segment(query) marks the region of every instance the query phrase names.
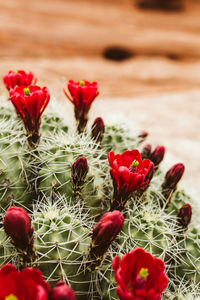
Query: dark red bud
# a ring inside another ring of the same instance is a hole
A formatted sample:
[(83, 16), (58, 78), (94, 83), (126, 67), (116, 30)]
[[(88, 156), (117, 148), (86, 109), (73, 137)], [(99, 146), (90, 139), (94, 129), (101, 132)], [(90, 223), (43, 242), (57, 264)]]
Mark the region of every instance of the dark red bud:
[(28, 246), (33, 233), (33, 228), (31, 228), (31, 221), (29, 216), (27, 212), (23, 209), (19, 207), (15, 207), (13, 206), (8, 209), (5, 215), (4, 220), (4, 229), (7, 235), (11, 238), (14, 245), (18, 248), (22, 250), (25, 250)]
[(89, 167), (88, 169), (88, 165), (87, 160), (85, 157), (79, 157), (73, 164), (71, 170), (72, 176), (72, 180), (74, 184), (78, 185), (83, 183), (87, 175)]
[(185, 204), (179, 211), (178, 216), (178, 220), (180, 224), (181, 225), (185, 228), (187, 228), (191, 220), (192, 214), (192, 209), (190, 204)]
[(163, 159), (164, 157), (165, 151), (165, 147), (163, 146), (157, 146), (153, 152), (151, 153), (150, 160), (155, 164), (153, 165), (158, 166)]
[(124, 221), (124, 217), (122, 213), (118, 210), (114, 210), (114, 211), (106, 213), (103, 215), (95, 227), (93, 228), (92, 241), (93, 246), (95, 249), (96, 256), (100, 256), (104, 254), (107, 250), (110, 245), (116, 237), (117, 235), (121, 230), (123, 226)]
[(175, 188), (178, 182), (179, 182), (183, 175), (185, 168), (183, 164), (182, 163), (178, 163), (171, 167), (166, 174), (165, 179), (165, 181), (163, 185), (164, 188), (173, 189)]
[(139, 135), (138, 137), (142, 139), (144, 139), (148, 137), (149, 133), (146, 131), (142, 131)]
[(92, 126), (91, 131), (92, 129), (92, 134), (91, 134), (93, 139), (94, 139), (99, 143), (101, 143), (105, 129), (104, 123), (103, 119), (99, 117), (100, 118), (96, 118)]
[(59, 281), (53, 289), (51, 293), (51, 300), (74, 300), (75, 298), (75, 294), (72, 288), (64, 283), (63, 281)]
[(151, 155), (151, 152), (152, 148), (151, 144), (146, 144), (143, 149), (141, 155), (143, 160), (144, 159), (150, 159)]

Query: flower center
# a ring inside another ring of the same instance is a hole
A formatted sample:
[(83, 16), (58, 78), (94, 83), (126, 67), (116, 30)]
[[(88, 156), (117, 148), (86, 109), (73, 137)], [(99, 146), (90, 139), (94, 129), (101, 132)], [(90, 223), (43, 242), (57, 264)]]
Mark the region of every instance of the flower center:
[(24, 93), (27, 97), (28, 96), (30, 95), (30, 91), (29, 88), (24, 88)]
[(141, 268), (139, 272), (139, 274), (141, 278), (145, 278), (149, 276), (148, 268)]
[(18, 300), (18, 299), (15, 295), (11, 294), (7, 296), (6, 296), (4, 300)]
[(81, 80), (79, 84), (81, 84), (79, 85), (83, 87), (85, 85), (85, 81), (83, 80), (82, 82)]
[(136, 167), (140, 164), (139, 163), (137, 160), (133, 160), (132, 164), (130, 165), (134, 168)]

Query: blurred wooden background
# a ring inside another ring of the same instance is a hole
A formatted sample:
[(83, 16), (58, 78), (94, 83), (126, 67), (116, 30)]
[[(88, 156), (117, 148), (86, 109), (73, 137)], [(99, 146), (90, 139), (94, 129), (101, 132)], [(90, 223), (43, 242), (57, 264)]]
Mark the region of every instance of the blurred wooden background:
[[(140, 9), (133, 0), (36, 0), (32, 1), (18, 0), (1, 0), (0, 5), (0, 75), (2, 76), (10, 69), (15, 70), (19, 69), (32, 70), (38, 78), (41, 85), (46, 85), (50, 88), (52, 95), (58, 96), (58, 89), (61, 89), (64, 79), (71, 79), (78, 80), (85, 79), (99, 81), (101, 99), (93, 105), (92, 116), (107, 114), (107, 112), (124, 113), (128, 118), (138, 122), (142, 128), (149, 130), (151, 134), (150, 141), (156, 144), (160, 143), (165, 144), (170, 154), (169, 158), (175, 161), (183, 161), (186, 165), (186, 179), (189, 185), (200, 190), (196, 177), (199, 181), (200, 162), (199, 156), (200, 148), (200, 47), (200, 0), (183, 0), (183, 7), (179, 10), (166, 10)], [(144, 2), (153, 0), (136, 0)], [(2, 83), (0, 89), (4, 91)], [(68, 111), (72, 112), (71, 106)]]

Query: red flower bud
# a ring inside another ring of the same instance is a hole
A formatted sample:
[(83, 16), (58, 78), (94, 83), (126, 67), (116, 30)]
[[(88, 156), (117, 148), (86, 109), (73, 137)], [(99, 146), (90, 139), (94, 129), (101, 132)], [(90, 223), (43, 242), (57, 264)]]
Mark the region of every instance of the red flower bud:
[(192, 209), (190, 204), (186, 204), (179, 210), (178, 217), (178, 221), (183, 228), (187, 229), (188, 226), (191, 220), (192, 214)]
[(114, 199), (111, 206), (111, 210), (116, 209), (122, 210), (124, 206), (129, 197), (131, 197), (132, 193), (137, 190), (144, 188), (148, 184), (150, 180), (150, 176), (147, 176), (152, 169), (153, 163), (148, 159), (142, 161), (141, 156), (138, 150), (133, 150), (131, 151), (126, 151), (120, 155), (120, 154), (114, 156), (114, 152), (110, 152), (108, 155), (109, 164), (111, 165), (110, 172), (113, 181), (114, 191)]
[(79, 157), (73, 164), (71, 170), (72, 179), (72, 183), (76, 186), (80, 186), (83, 185), (84, 182), (87, 175), (89, 169), (88, 166), (87, 159), (84, 157)]
[(164, 157), (165, 151), (165, 147), (163, 146), (157, 146), (153, 152), (152, 152), (150, 156), (150, 160), (153, 162), (155, 166), (158, 166), (163, 159)]
[(63, 281), (59, 281), (53, 289), (51, 293), (51, 300), (74, 300), (75, 298), (75, 294), (72, 288), (64, 283)]
[(95, 261), (92, 263), (96, 266), (98, 266), (102, 262), (104, 254), (106, 253), (109, 247), (116, 237), (121, 230), (123, 226), (124, 221), (124, 217), (120, 211), (114, 210), (116, 211), (109, 212), (104, 214), (101, 218), (97, 224), (93, 229), (92, 240), (90, 248), (89, 259), (89, 261)]
[(29, 86), (28, 88), (23, 86), (17, 86), (10, 91), (10, 99), (15, 107), (16, 111), (21, 117), (23, 121), (28, 134), (32, 143), (37, 143), (39, 139), (39, 129), (41, 121), (41, 116), (49, 102), (50, 96), (47, 88), (45, 87), (41, 89), (39, 86)]
[(100, 118), (96, 118), (92, 126), (92, 138), (97, 141), (95, 142), (101, 143), (102, 139), (103, 141), (103, 136), (105, 129), (104, 123), (102, 118), (98, 117)]
[(70, 97), (64, 88), (64, 92), (67, 98), (73, 103), (74, 107), (75, 117), (77, 121), (77, 128), (80, 133), (83, 132), (87, 124), (88, 118), (88, 113), (92, 103), (99, 93), (98, 91), (98, 87), (96, 82), (91, 83), (87, 81), (73, 82), (75, 81), (70, 80), (67, 85), (70, 95)]
[(49, 295), (50, 287), (48, 283), (44, 281), (42, 274), (38, 269), (32, 268), (24, 268), (20, 273), (16, 268), (16, 267), (11, 264), (7, 264), (0, 268), (0, 299), (16, 300), (20, 300), (24, 299), (29, 300), (47, 300)]
[(19, 207), (15, 207), (13, 206), (8, 209), (5, 215), (4, 220), (4, 229), (7, 235), (11, 238), (14, 245), (19, 249), (23, 250), (27, 249), (32, 239), (33, 232), (33, 228), (31, 226), (31, 221), (29, 216), (27, 212), (23, 209)]
[(149, 159), (151, 155), (152, 148), (151, 144), (146, 144), (142, 151), (141, 155), (142, 157), (142, 159)]
[(34, 85), (37, 81), (37, 80), (32, 72), (26, 73), (26, 72), (22, 70), (18, 70), (17, 72), (11, 71), (8, 72), (3, 78), (4, 83), (7, 89), (9, 90), (15, 88), (16, 84), (18, 86), (22, 86), (26, 87), (30, 85)]
[(175, 189), (178, 182), (179, 182), (183, 175), (185, 167), (184, 166), (182, 163), (177, 163), (179, 164), (176, 164), (170, 168), (165, 177), (165, 180), (162, 186), (164, 190), (165, 189), (169, 189), (173, 190)]
[(147, 131), (142, 131), (139, 135), (138, 137), (142, 139), (143, 140), (147, 138), (149, 134)]
[(117, 288), (116, 290), (118, 295), (121, 300), (128, 300), (126, 299), (135, 300), (143, 300), (141, 299), (157, 300), (161, 299), (161, 295), (165, 288), (167, 287), (168, 281), (167, 275), (165, 273), (165, 264), (161, 259), (153, 257), (150, 253), (147, 253), (143, 248), (137, 248), (124, 255), (120, 261), (119, 257), (115, 257), (113, 260), (113, 268), (115, 272), (115, 277), (117, 284)]

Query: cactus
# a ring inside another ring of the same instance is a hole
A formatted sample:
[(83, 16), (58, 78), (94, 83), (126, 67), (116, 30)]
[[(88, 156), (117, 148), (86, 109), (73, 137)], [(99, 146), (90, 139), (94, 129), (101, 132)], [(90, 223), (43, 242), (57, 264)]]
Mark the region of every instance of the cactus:
[[(121, 256), (135, 248), (142, 248), (165, 261), (166, 271), (169, 281), (167, 289), (163, 292), (162, 299), (197, 299), (200, 294), (200, 230), (191, 224), (188, 230), (181, 225), (178, 216), (180, 210), (188, 201), (191, 205), (192, 199), (182, 190), (177, 189), (177, 182), (171, 191), (168, 185), (167, 197), (162, 188), (166, 182), (165, 175), (159, 165), (154, 172), (152, 180), (146, 186), (127, 194), (127, 199), (120, 208), (124, 217), (124, 224), (122, 229), (102, 256), (96, 257), (90, 254), (96, 249), (93, 229), (102, 216), (112, 208), (113, 203), (113, 188), (114, 180), (109, 173), (110, 168), (107, 157), (109, 151), (114, 150), (115, 154), (136, 148), (142, 151), (142, 143), (146, 135), (138, 133), (132, 135), (126, 124), (114, 123), (105, 127), (105, 132), (101, 131), (101, 139), (95, 139), (87, 125), (88, 112), (77, 120), (78, 131), (73, 131), (62, 116), (49, 108), (43, 117), (38, 136), (40, 141), (34, 144), (28, 140), (22, 122), (12, 108), (10, 101), (5, 101), (2, 105), (0, 112), (0, 214), (2, 223), (7, 209), (11, 206), (20, 206), (28, 212), (34, 229), (34, 252), (28, 258), (28, 253), (16, 248), (13, 242), (6, 234), (2, 226), (0, 230), (0, 264), (13, 263), (19, 268), (30, 266), (39, 268), (48, 282), (53, 286), (60, 280), (72, 286), (76, 295), (76, 299), (98, 299), (113, 300), (118, 299), (116, 292), (116, 284), (112, 267), (112, 260), (117, 255)], [(71, 166), (81, 157), (86, 158), (89, 167), (82, 178), (74, 179)], [(135, 161), (131, 168), (137, 168), (139, 162)]]

